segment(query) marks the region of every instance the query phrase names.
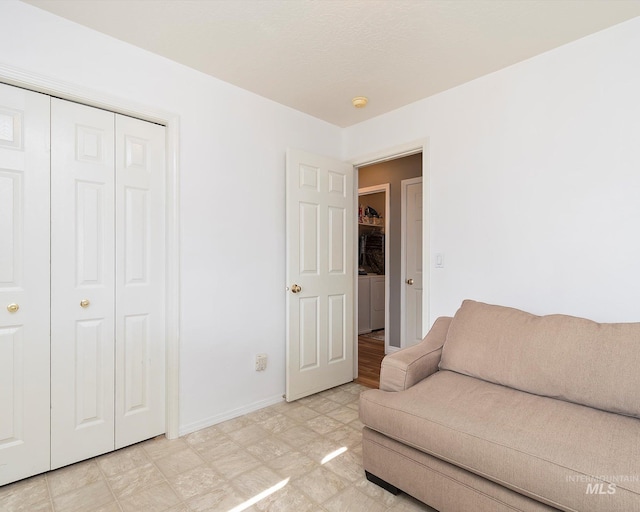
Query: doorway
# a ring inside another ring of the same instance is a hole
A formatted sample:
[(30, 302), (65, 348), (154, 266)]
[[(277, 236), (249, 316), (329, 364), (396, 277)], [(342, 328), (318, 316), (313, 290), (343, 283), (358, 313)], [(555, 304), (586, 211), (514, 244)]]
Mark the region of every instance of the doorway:
[(389, 260), (386, 256), (389, 252), (389, 237), (390, 189), (388, 183), (358, 189), (358, 275), (357, 279), (358, 323), (357, 327), (358, 341), (358, 382), (369, 387), (378, 387), (381, 361), (388, 349), (388, 332), (385, 328), (388, 323), (389, 278)]
[(376, 337), (381, 340), (387, 345), (387, 340), (385, 327), (388, 322), (388, 290), (389, 260), (386, 256), (389, 252), (389, 222), (390, 202), (389, 183), (359, 189), (358, 224), (358, 335), (376, 333), (370, 337)]
[[(408, 179), (419, 178), (423, 176), (422, 159), (422, 151), (410, 155), (361, 166), (357, 168), (358, 190), (358, 209), (361, 203), (365, 209), (369, 194), (385, 193), (386, 211), (381, 215), (382, 221), (375, 221), (383, 225), (385, 249), (384, 254), (385, 307), (384, 316), (384, 336), (381, 342), (383, 349), (362, 345), (363, 349), (358, 351), (358, 374), (366, 378), (365, 385), (371, 385), (372, 380), (379, 383), (379, 364), (377, 379), (371, 375), (371, 359), (372, 351), (381, 357), (401, 349), (401, 297), (403, 291), (401, 237), (401, 221), (402, 189), (401, 182)], [(358, 304), (358, 335), (361, 331), (360, 315), (366, 304), (366, 296), (363, 305), (360, 301), (362, 295), (359, 291)], [(360, 267), (360, 258), (358, 258), (358, 267)], [(364, 228), (369, 230), (381, 228)], [(358, 246), (362, 243), (359, 237)], [(357, 282), (362, 278), (358, 275)], [(371, 272), (370, 267), (365, 270)]]

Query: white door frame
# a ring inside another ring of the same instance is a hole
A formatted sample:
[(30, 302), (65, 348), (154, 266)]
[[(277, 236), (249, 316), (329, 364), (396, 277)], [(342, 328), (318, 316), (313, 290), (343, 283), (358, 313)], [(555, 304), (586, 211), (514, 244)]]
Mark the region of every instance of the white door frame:
[(166, 126), (166, 232), (165, 236), (166, 248), (166, 328), (166, 438), (173, 439), (179, 437), (179, 381), (180, 287), (179, 212), (179, 115), (161, 109), (99, 92), (73, 84), (52, 79), (48, 77), (0, 64), (0, 82), (99, 108), (160, 124)]
[[(358, 197), (371, 194), (385, 192), (385, 212), (384, 223), (385, 245), (385, 320), (385, 331), (384, 340), (385, 354), (389, 353), (389, 345), (388, 332), (389, 319), (390, 271), (390, 254), (389, 239), (390, 217), (391, 212), (390, 203), (390, 184), (386, 183), (358, 189)], [(358, 307), (354, 308), (355, 318), (355, 324), (357, 327), (358, 317)], [(356, 296), (356, 301), (359, 301), (359, 296)], [(359, 233), (359, 229), (354, 232)], [(359, 235), (355, 238), (359, 240)]]
[[(350, 159), (349, 162), (356, 168), (396, 159), (418, 153), (422, 153), (423, 202), (423, 215), (425, 219), (423, 223), (423, 266), (424, 270), (422, 321), (423, 337), (431, 324), (430, 319), (430, 229), (429, 172), (429, 138), (424, 138)], [(356, 335), (354, 342), (354, 362), (355, 366), (354, 375), (357, 376), (358, 346)], [(358, 173), (355, 171), (354, 201), (357, 201)], [(354, 273), (354, 286), (357, 291), (357, 273)], [(356, 245), (355, 257), (357, 258), (357, 237), (353, 237)], [(357, 312), (357, 302), (353, 307)], [(354, 318), (355, 325), (357, 326), (357, 318)]]

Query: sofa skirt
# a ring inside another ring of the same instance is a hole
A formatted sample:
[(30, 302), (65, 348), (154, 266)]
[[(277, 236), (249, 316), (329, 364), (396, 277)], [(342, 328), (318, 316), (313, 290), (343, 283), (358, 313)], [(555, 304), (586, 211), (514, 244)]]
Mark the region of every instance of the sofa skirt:
[(363, 457), (364, 469), (370, 473), (441, 512), (552, 512), (558, 510), (485, 479), (458, 467), (391, 439), (365, 426), (363, 432)]

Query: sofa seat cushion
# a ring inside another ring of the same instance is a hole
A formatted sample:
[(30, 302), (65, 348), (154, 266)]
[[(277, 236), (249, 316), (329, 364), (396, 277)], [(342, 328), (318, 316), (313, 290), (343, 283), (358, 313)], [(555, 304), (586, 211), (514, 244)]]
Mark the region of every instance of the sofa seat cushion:
[(405, 391), (389, 392), (378, 390), (365, 391), (360, 397), (360, 417), (364, 425), (385, 435), (561, 510), (587, 512), (640, 510), (640, 420), (550, 398), (530, 394), (449, 371), (440, 371)]

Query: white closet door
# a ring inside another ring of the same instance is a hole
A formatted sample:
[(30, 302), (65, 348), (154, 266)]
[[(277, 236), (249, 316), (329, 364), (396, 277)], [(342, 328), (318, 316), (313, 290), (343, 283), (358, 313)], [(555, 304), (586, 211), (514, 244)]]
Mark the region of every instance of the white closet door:
[(0, 84), (0, 485), (48, 470), (49, 466), (49, 170), (49, 97), (17, 88)]
[(114, 182), (114, 114), (97, 109), (53, 98), (51, 106), (51, 138), (52, 144), (51, 167), (51, 288), (51, 464), (53, 469), (109, 451), (114, 449)]
[(161, 126), (116, 114), (116, 388), (115, 443), (116, 449), (157, 435), (165, 432), (165, 329), (164, 314), (165, 292), (165, 246), (164, 242), (165, 220), (165, 129)]

